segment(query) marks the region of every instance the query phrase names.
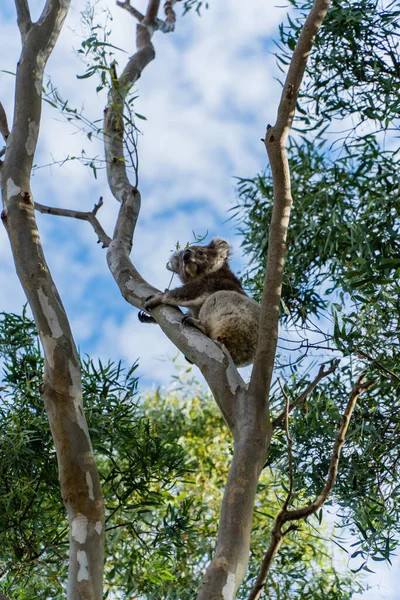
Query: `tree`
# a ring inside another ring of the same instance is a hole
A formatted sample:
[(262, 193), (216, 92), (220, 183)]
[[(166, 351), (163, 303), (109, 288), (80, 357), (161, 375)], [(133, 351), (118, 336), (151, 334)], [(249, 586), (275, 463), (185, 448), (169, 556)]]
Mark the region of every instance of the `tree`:
[[(81, 361), (84, 404), (107, 507), (105, 566), (106, 579), (105, 596), (160, 598), (182, 600), (192, 598), (200, 581), (202, 569), (212, 555), (222, 491), (228, 468), (231, 442), (229, 433), (211, 396), (194, 381), (190, 368), (179, 377), (180, 391), (150, 394), (145, 399), (137, 394), (136, 364), (127, 370), (121, 364), (103, 363), (87, 358)], [(3, 590), (13, 598), (64, 598), (67, 561), (68, 530), (60, 504), (56, 458), (40, 393), (40, 384), (43, 361), (34, 324), (23, 312), (22, 316), (4, 313), (0, 320), (0, 354), (4, 367), (0, 408), (4, 434), (0, 441), (2, 484), (0, 504), (4, 524), (0, 531), (0, 564)], [(271, 576), (271, 585), (284, 598), (306, 598), (323, 592), (325, 598), (348, 597), (356, 586), (349, 578), (336, 572), (323, 541), (312, 535), (312, 527), (308, 527), (283, 549), (281, 558)], [(264, 536), (270, 522), (260, 506), (255, 516), (250, 568), (239, 597), (246, 598), (252, 585), (265, 543)], [(274, 481), (268, 472), (264, 471), (260, 484), (272, 508), (279, 509), (275, 494), (280, 494), (280, 480)]]
[[(399, 12), (396, 2), (382, 8), (376, 2), (363, 1), (355, 3), (334, 3), (324, 24), (324, 35), (317, 39), (300, 99), (302, 108), (297, 119), (298, 136), (289, 144), (289, 157), (295, 201), (288, 240), (288, 248), (282, 298), (282, 318), (293, 335), (283, 345), (293, 350), (292, 367), (294, 376), (317, 352), (318, 360), (326, 360), (333, 355), (346, 358), (340, 373), (341, 385), (353, 378), (353, 362), (368, 362), (376, 377), (374, 391), (355, 412), (357, 425), (341, 467), (342, 474), (334, 493), (335, 501), (346, 510), (344, 522), (355, 535), (352, 558), (368, 568), (369, 560), (388, 560), (398, 543), (397, 481), (398, 448), (396, 407), (398, 402), (399, 248), (398, 172), (400, 167), (398, 147), (391, 143), (391, 133), (398, 125), (399, 98), (392, 95), (392, 86), (397, 86), (399, 62), (398, 46)], [(271, 216), (274, 177), (268, 171), (252, 179), (242, 179), (239, 183), (239, 206), (245, 248), (256, 260), (247, 282), (257, 297), (262, 293), (261, 284), (269, 240), (266, 226)], [(317, 416), (322, 406), (308, 404), (305, 419), (293, 423), (292, 435), (301, 447), (308, 435), (326, 445), (326, 432), (320, 429)], [(301, 15), (280, 29), (281, 43), (277, 56), (282, 64), (287, 64), (309, 4), (300, 2), (296, 4)], [(352, 113), (352, 126), (338, 132), (338, 121)], [(343, 390), (330, 386), (330, 397), (336, 405)], [(376, 94), (377, 88), (390, 90), (384, 95)], [(311, 445), (304, 453), (313, 456)], [(323, 410), (327, 416), (330, 410), (327, 405)], [(320, 455), (317, 461), (329, 459)]]
[[(104, 133), (107, 172), (110, 188), (120, 207), (113, 238), (107, 236), (97, 220), (98, 207), (91, 213), (51, 210), (33, 202), (30, 186), (30, 175), (39, 128), (44, 67), (54, 45), (69, 6), (69, 1), (47, 0), (41, 18), (33, 24), (26, 0), (15, 0), (23, 47), (17, 73), (14, 119), (10, 135), (4, 111), (1, 117), (1, 131), (8, 144), (1, 167), (2, 189), (4, 207), (3, 218), (9, 236), (17, 271), (33, 313), (45, 354), (42, 393), (56, 447), (63, 500), (70, 520), (70, 561), (67, 598), (100, 598), (102, 594), (102, 575), (104, 528), (104, 505), (87, 426), (83, 415), (80, 365), (66, 315), (45, 261), (35, 223), (34, 209), (87, 219), (93, 225), (103, 244), (107, 246), (108, 264), (124, 298), (138, 308), (143, 308), (144, 300), (155, 291), (137, 272), (129, 258), (140, 206), (134, 129), (132, 157), (134, 184), (129, 181), (124, 149), (126, 117), (129, 113), (131, 87), (154, 56), (152, 36), (155, 31), (171, 32), (175, 24), (174, 1), (165, 4), (165, 20), (158, 19), (159, 2), (150, 0), (144, 16), (126, 2), (118, 4), (129, 11), (139, 22), (137, 29), (137, 50), (118, 77), (115, 64), (95, 66), (110, 75), (109, 101), (105, 112)], [(351, 388), (338, 382), (341, 397), (340, 412), (344, 417), (338, 431), (330, 465), (323, 478), (313, 479), (307, 488), (310, 493), (296, 496), (288, 418), (288, 414), (327, 376), (336, 370), (336, 363), (326, 370), (322, 367), (314, 379), (299, 381), (304, 390), (291, 403), (286, 391), (286, 411), (280, 410), (271, 423), (269, 403), (278, 332), (278, 321), (288, 224), (292, 202), (286, 144), (292, 123), (301, 82), (314, 40), (329, 7), (329, 1), (315, 0), (295, 47), (283, 89), (276, 125), (268, 128), (265, 139), (274, 181), (274, 197), (268, 241), (268, 256), (262, 302), (259, 343), (250, 382), (247, 386), (237, 372), (228, 354), (199, 333), (182, 327), (180, 311), (166, 307), (155, 308), (153, 314), (163, 330), (184, 354), (201, 369), (233, 435), (233, 455), (222, 505), (215, 554), (206, 571), (197, 599), (233, 599), (247, 570), (254, 501), (260, 474), (268, 456), (273, 433), (284, 421), (289, 452), (289, 491), (276, 520), (270, 546), (257, 584), (250, 597), (260, 597), (272, 559), (285, 537), (298, 526), (293, 523), (284, 527), (285, 523), (309, 516), (319, 510), (331, 491), (337, 472), (339, 456), (351, 415), (358, 397), (374, 384), (358, 364)], [(295, 509), (289, 509), (289, 502), (295, 502)], [(334, 416), (339, 416), (335, 405)]]

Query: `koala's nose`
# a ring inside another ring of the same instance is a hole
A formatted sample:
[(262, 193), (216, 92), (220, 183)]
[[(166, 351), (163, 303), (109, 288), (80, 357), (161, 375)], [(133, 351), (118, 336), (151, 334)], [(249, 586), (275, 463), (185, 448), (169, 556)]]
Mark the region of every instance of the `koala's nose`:
[(184, 262), (188, 262), (190, 260), (191, 254), (190, 250), (188, 249), (184, 251), (183, 256), (183, 260)]

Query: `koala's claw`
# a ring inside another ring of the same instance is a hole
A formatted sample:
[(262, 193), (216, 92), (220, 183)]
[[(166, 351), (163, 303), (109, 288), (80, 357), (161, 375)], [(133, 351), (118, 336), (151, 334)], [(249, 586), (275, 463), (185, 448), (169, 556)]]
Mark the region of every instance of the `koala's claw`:
[(150, 310), (156, 306), (158, 304), (154, 303), (154, 301), (155, 295), (151, 295), (147, 297), (144, 303), (145, 310)]
[(154, 318), (150, 315), (143, 311), (139, 311), (138, 314), (138, 320), (142, 323), (152, 323), (156, 322)]

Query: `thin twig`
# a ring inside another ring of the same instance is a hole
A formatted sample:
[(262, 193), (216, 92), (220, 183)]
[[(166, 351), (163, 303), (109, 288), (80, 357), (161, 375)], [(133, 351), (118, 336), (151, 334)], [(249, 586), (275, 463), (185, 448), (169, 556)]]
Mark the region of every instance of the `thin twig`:
[(332, 454), (329, 471), (326, 483), (323, 489), (317, 498), (312, 503), (307, 506), (297, 510), (287, 511), (285, 517), (285, 521), (291, 521), (306, 517), (314, 513), (323, 505), (332, 489), (336, 479), (341, 450), (345, 442), (345, 438), (348, 428), (351, 416), (359, 396), (375, 384), (375, 380), (364, 382), (366, 374), (364, 373), (359, 378), (355, 384), (352, 391), (343, 415), (342, 422), (339, 428), (336, 438)]
[(388, 374), (393, 378), (400, 382), (400, 377), (397, 375), (392, 371), (383, 365), (366, 352), (357, 348), (356, 351), (360, 356), (362, 358), (368, 359), (380, 369)]
[[(301, 403), (305, 401), (308, 396), (311, 392), (323, 378), (333, 373), (336, 369), (338, 365), (337, 359), (326, 372), (325, 370), (325, 366), (326, 365), (322, 364), (316, 377), (307, 387), (289, 406), (289, 413)], [(285, 410), (279, 416), (274, 419), (272, 423), (274, 428), (279, 425), (284, 421), (285, 417)]]
[(117, 0), (116, 4), (120, 7), (124, 9), (125, 9), (136, 18), (139, 22), (143, 21), (144, 17), (144, 15), (138, 10), (130, 4), (130, 0), (121, 1)]
[(164, 29), (163, 27), (161, 31), (168, 32), (174, 31), (176, 19), (176, 16), (173, 7), (177, 0), (166, 0), (164, 5), (164, 9), (166, 17), (164, 25)]
[(98, 220), (96, 214), (103, 204), (103, 200), (101, 196), (98, 203), (94, 207), (92, 211), (85, 212), (76, 210), (51, 207), (37, 203), (34, 204), (35, 209), (42, 213), (78, 219), (79, 220), (86, 220), (91, 224), (104, 248), (108, 247), (111, 241), (111, 239), (105, 232)]

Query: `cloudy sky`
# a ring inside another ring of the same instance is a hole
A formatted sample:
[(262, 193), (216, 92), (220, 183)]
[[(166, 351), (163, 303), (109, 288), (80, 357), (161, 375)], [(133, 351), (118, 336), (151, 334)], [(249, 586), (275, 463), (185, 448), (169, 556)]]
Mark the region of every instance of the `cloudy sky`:
[[(233, 268), (238, 271), (245, 267), (234, 222), (228, 221), (229, 210), (235, 203), (235, 176), (250, 177), (265, 168), (267, 157), (261, 139), (267, 124), (274, 122), (280, 93), (279, 74), (273, 54), (279, 24), (288, 10), (283, 1), (257, 0), (245, 4), (236, 0), (212, 1), (200, 18), (193, 12), (178, 20), (176, 32), (168, 35), (156, 34), (154, 40), (157, 56), (138, 81), (136, 111), (148, 119), (140, 122), (140, 188), (142, 195), (142, 209), (135, 236), (132, 259), (143, 276), (152, 284), (162, 289), (168, 286), (171, 275), (164, 267), (177, 241), (183, 244), (193, 240), (193, 234), (226, 237), (233, 246)], [(88, 224), (39, 214), (37, 218), (47, 259), (69, 316), (76, 341), (82, 353), (96, 357), (133, 362), (138, 358), (142, 389), (156, 385), (168, 385), (175, 368), (172, 359), (178, 353), (156, 326), (141, 325), (137, 319), (137, 311), (124, 302), (106, 266), (105, 253)], [(102, 156), (102, 143), (95, 139), (91, 142), (53, 109), (45, 105), (37, 154), (32, 188), (36, 202), (50, 205), (89, 211), (102, 195), (105, 203), (98, 216), (107, 232), (111, 234), (118, 206), (108, 190), (104, 171), (100, 170), (96, 181), (91, 172), (76, 160), (60, 164), (67, 156), (79, 156), (84, 148), (88, 156)], [(75, 0), (57, 46), (48, 64), (47, 73), (63, 98), (92, 120), (101, 119), (106, 99), (104, 92), (96, 95), (94, 79), (78, 80), (75, 75), (84, 73), (86, 67), (75, 54), (82, 40), (81, 10), (85, 3)], [(25, 298), (16, 276), (6, 233), (0, 228), (0, 310), (20, 312)], [(2, 40), (1, 70), (13, 72), (21, 49), (12, 0), (1, 0), (0, 5)], [(110, 0), (103, 3), (110, 11), (113, 20), (111, 42), (125, 51), (117, 54), (120, 71), (134, 49), (135, 23), (128, 13), (120, 9)], [(385, 566), (371, 581), (382, 586), (362, 596), (366, 599), (380, 597), (390, 600), (398, 599)], [(14, 76), (0, 72), (0, 98), (12, 122)], [(38, 16), (44, 0), (31, 0), (33, 17)], [(137, 0), (137, 9), (144, 11), (145, 0)], [(177, 364), (186, 364), (180, 356)]]
[[(142, 209), (136, 233), (132, 257), (139, 270), (150, 283), (164, 290), (171, 278), (164, 266), (177, 241), (183, 244), (193, 240), (193, 233), (225, 236), (233, 245), (233, 266), (238, 271), (243, 265), (233, 221), (227, 223), (229, 210), (235, 203), (235, 176), (252, 176), (265, 167), (267, 157), (261, 140), (267, 123), (273, 122), (280, 89), (274, 77), (279, 75), (272, 52), (272, 40), (286, 9), (271, 6), (266, 9), (264, 1), (258, 0), (245, 10), (236, 1), (217, 3), (199, 17), (193, 12), (178, 20), (176, 33), (167, 35), (157, 34), (154, 38), (157, 56), (144, 72), (138, 86), (137, 112), (146, 116), (147, 121), (140, 121), (140, 187), (142, 195)], [(140, 373), (143, 385), (168, 383), (172, 371), (171, 358), (178, 353), (156, 326), (143, 326), (137, 320), (137, 311), (124, 302), (106, 266), (105, 256), (88, 224), (54, 217), (37, 215), (46, 255), (71, 321), (73, 331), (81, 352), (104, 358), (124, 359), (131, 363), (140, 356)], [(99, 170), (97, 182), (89, 170), (77, 161), (36, 169), (32, 183), (35, 200), (44, 204), (89, 210), (101, 195), (106, 203), (98, 215), (106, 230), (111, 234), (118, 205), (108, 192), (104, 171)], [(86, 66), (75, 56), (82, 40), (81, 3), (73, 2), (71, 11), (47, 70), (62, 97), (92, 120), (101, 119), (106, 93), (96, 95), (96, 79), (78, 80), (75, 74), (83, 74)], [(39, 167), (62, 160), (67, 156), (79, 156), (83, 147), (89, 156), (102, 156), (102, 143), (96, 140), (91, 143), (52, 109), (45, 104), (36, 163)], [(0, 305), (3, 310), (19, 311), (25, 300), (15, 275), (5, 231), (1, 229), (0, 246), (3, 259), (0, 269), (1, 280), (8, 283), (0, 288)], [(127, 52), (116, 54), (121, 69), (134, 48), (135, 23), (128, 13), (107, 2), (113, 18), (111, 42)], [(7, 51), (2, 60), (2, 69), (14, 72), (20, 49), (19, 36), (14, 23), (13, 2), (1, 3), (2, 30), (5, 34)], [(13, 75), (0, 73), (1, 98), (11, 122), (13, 101)], [(37, 15), (42, 1), (36, 0), (32, 5)], [(144, 1), (138, 1), (137, 7), (144, 11)]]

